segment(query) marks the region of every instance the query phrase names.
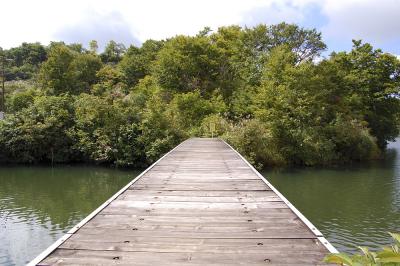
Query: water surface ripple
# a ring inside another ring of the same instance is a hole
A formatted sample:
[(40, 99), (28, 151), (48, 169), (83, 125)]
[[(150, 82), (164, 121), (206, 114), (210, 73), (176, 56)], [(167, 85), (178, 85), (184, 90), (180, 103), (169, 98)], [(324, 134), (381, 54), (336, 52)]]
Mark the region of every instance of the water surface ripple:
[(366, 246), (376, 250), (379, 246), (391, 244), (390, 237), (387, 232), (400, 232), (400, 140), (389, 144), (385, 160), (368, 163), (329, 169), (302, 168), (304, 169), (276, 170), (264, 171), (263, 175), (309, 219), (339, 251), (350, 252), (358, 251), (356, 246)]
[(137, 175), (136, 171), (132, 172), (96, 167), (75, 166), (71, 167), (66, 166), (53, 168), (49, 167), (1, 166), (0, 171), (0, 265), (24, 265), (45, 249), (127, 183)]
[[(354, 252), (358, 245), (374, 248), (391, 243), (387, 232), (400, 232), (400, 141), (389, 145), (385, 161), (330, 169), (308, 169), (272, 170), (262, 172), (307, 218), (319, 228), (333, 245), (341, 251)], [(46, 248), (139, 173), (135, 171), (120, 171), (106, 168), (77, 166), (71, 167), (10, 167), (0, 166), (0, 265), (22, 265), (29, 261)]]

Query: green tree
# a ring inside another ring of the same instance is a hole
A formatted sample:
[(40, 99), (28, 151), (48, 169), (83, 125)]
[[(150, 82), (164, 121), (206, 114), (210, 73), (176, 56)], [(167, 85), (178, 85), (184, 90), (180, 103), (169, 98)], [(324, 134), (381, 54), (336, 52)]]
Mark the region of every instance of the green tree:
[(76, 100), (74, 105), (75, 113), (75, 125), (74, 129), (70, 134), (74, 136), (75, 142), (75, 148), (79, 150), (88, 160), (100, 163), (109, 162), (107, 163), (112, 163), (114, 159), (113, 154), (113, 145), (110, 132), (111, 130), (115, 130), (121, 122), (121, 118), (112, 105), (107, 99), (92, 95), (86, 94), (81, 94)]
[(98, 95), (107, 95), (120, 96), (127, 93), (127, 85), (123, 82), (124, 78), (122, 72), (118, 71), (120, 70), (110, 65), (105, 65), (96, 73), (96, 78), (97, 80), (96, 84), (92, 88), (92, 93)]
[(52, 93), (57, 95), (61, 93), (67, 92), (75, 94), (86, 91), (89, 91), (91, 85), (92, 85), (97, 81), (96, 72), (101, 68), (102, 64), (100, 60), (96, 55), (90, 54), (81, 54), (73, 51), (63, 44), (56, 44), (51, 47), (49, 53), (47, 61), (43, 63), (39, 73), (39, 81), (43, 88)]
[(197, 36), (195, 37), (177, 36), (167, 41), (158, 54), (157, 60), (155, 64), (155, 75), (160, 85), (167, 90), (175, 92), (187, 92), (199, 89), (202, 95), (209, 94), (216, 86), (218, 71), (218, 64), (219, 56), (218, 51), (214, 45), (210, 44), (208, 37)]
[(184, 93), (175, 95), (174, 99), (172, 100), (168, 111), (171, 113), (172, 119), (176, 120), (178, 126), (188, 132), (195, 134), (200, 128), (202, 122), (204, 118), (212, 114), (221, 114), (225, 112), (226, 108), (225, 104), (221, 97), (216, 96), (209, 100), (203, 98), (198, 90), (186, 93)]
[(113, 101), (112, 99), (86, 94), (81, 94), (74, 103), (76, 116), (74, 128), (70, 132), (75, 141), (75, 149), (79, 150), (87, 161), (91, 161), (97, 163), (105, 163), (126, 166), (144, 166), (145, 156), (139, 138), (141, 134), (138, 118), (135, 109), (128, 102), (120, 101)]
[[(179, 35), (163, 41), (148, 40), (139, 47), (131, 46), (126, 50), (122, 44), (111, 41), (100, 55), (97, 54), (97, 42), (91, 41), (89, 52), (80, 44), (51, 43), (47, 48), (37, 44), (27, 44), (0, 52), (13, 60), (6, 64), (8, 82), (6, 82), (8, 110), (12, 113), (0, 124), (0, 158), (25, 162), (48, 161), (50, 150), (59, 161), (77, 160), (129, 166), (139, 166), (150, 163), (188, 136), (210, 136), (210, 124), (215, 125), (215, 134), (224, 137), (257, 166), (287, 164), (310, 165), (324, 165), (377, 158), (387, 142), (398, 135), (400, 112), (399, 93), (400, 83), (400, 61), (393, 56), (374, 49), (370, 45), (355, 41), (351, 52), (333, 53), (328, 59), (315, 60), (325, 48), (319, 32), (292, 24), (281, 23), (276, 25), (259, 25), (250, 28), (237, 26), (222, 27), (213, 32), (207, 27), (194, 36)], [(56, 136), (66, 140), (63, 144)], [(15, 79), (30, 79), (21, 82)]]
[(89, 43), (89, 51), (94, 54), (97, 54), (98, 48), (98, 44), (96, 40), (91, 40)]
[[(295, 24), (288, 24), (283, 22), (283, 23), (272, 25), (266, 28), (265, 36), (267, 39), (265, 43), (267, 46), (262, 48), (270, 50), (276, 47), (281, 45), (285, 45), (296, 55), (296, 62), (300, 62), (313, 59), (326, 49), (326, 45), (322, 41), (321, 33), (316, 31), (316, 29), (306, 29), (302, 28)], [(258, 25), (262, 28), (266, 26)]]
[(122, 59), (119, 65), (121, 70), (124, 75), (124, 79), (128, 86), (135, 86), (139, 80), (143, 78), (147, 75), (151, 74), (152, 66), (157, 56), (158, 51), (162, 48), (164, 42), (160, 41), (148, 40), (144, 42), (140, 48), (138, 48), (132, 45), (128, 49), (125, 55)]
[(104, 63), (117, 64), (122, 58), (122, 57), (126, 51), (126, 50), (125, 46), (121, 43), (116, 43), (115, 41), (111, 40), (106, 46), (104, 52), (100, 54), (101, 59)]
[(71, 63), (68, 70), (71, 74), (73, 85), (75, 87), (70, 87), (71, 93), (75, 93), (86, 92), (90, 91), (90, 88), (98, 81), (97, 72), (102, 68), (102, 63), (99, 57), (95, 55), (91, 54), (77, 54)]
[(163, 154), (167, 152), (183, 140), (188, 137), (171, 118), (167, 111), (168, 105), (163, 101), (159, 91), (150, 97), (146, 103), (146, 106), (142, 114), (142, 117), (140, 125), (140, 129), (142, 133), (139, 139), (144, 148), (145, 159), (148, 164), (153, 162), (159, 158)]
[(29, 88), (29, 89), (18, 92), (13, 93), (7, 100), (7, 108), (8, 112), (13, 113), (20, 111), (25, 108), (28, 108), (34, 102), (35, 98), (35, 97), (39, 95), (39, 91), (33, 88)]
[(35, 98), (33, 103), (26, 108), (24, 108), (14, 114), (7, 115), (6, 120), (0, 121), (0, 143), (2, 143), (6, 157), (8, 161), (26, 163), (49, 162), (65, 162), (79, 160), (79, 156), (72, 147), (72, 140), (68, 133), (73, 123), (73, 112), (71, 106), (71, 96), (39, 96)]
[(56, 94), (62, 92), (67, 91), (73, 87), (74, 82), (72, 73), (69, 70), (72, 62), (74, 58), (74, 54), (66, 45), (58, 44), (51, 47), (48, 53), (48, 58), (46, 62), (42, 66), (39, 73), (39, 81), (44, 88), (52, 90)]
[[(335, 79), (323, 68), (315, 65), (311, 62), (306, 62), (299, 65), (296, 64), (296, 55), (286, 46), (274, 48), (266, 65), (262, 84), (258, 97), (259, 106), (255, 112), (257, 118), (264, 123), (270, 130), (275, 142), (279, 146), (283, 157), (287, 163), (308, 165), (327, 164), (338, 161), (360, 160), (373, 158), (377, 156), (378, 152), (375, 139), (363, 122), (361, 117), (348, 111), (349, 107), (344, 108), (341, 102), (335, 99), (346, 98), (346, 93), (336, 94), (341, 91), (330, 89), (337, 85)], [(325, 75), (320, 75), (321, 71), (325, 71)]]
[(397, 117), (400, 111), (400, 103), (399, 99), (400, 85), (400, 63), (398, 59), (392, 55), (383, 52), (379, 49), (375, 50), (369, 43), (364, 44), (360, 41), (353, 41), (353, 49), (350, 53), (343, 52), (332, 55), (331, 60), (340, 68), (345, 80), (344, 84), (346, 89), (357, 101), (353, 101), (351, 105), (353, 112), (361, 114), (367, 122), (372, 134), (376, 137), (380, 147), (385, 147), (387, 142), (392, 140), (399, 135), (398, 121)]
[(70, 43), (72, 44), (68, 44), (67, 47), (71, 50), (75, 52), (80, 53), (80, 54), (86, 52), (86, 50), (84, 49), (82, 44), (78, 43)]
[(253, 70), (249, 68), (250, 63), (253, 60), (245, 50), (244, 41), (244, 31), (238, 26), (231, 26), (219, 28), (217, 32), (210, 35), (210, 41), (218, 52), (218, 57), (214, 58), (217, 60), (218, 70), (216, 78), (217, 80), (217, 85), (227, 103), (231, 100), (230, 98), (236, 91), (241, 90), (249, 83), (252, 75), (251, 73)]
[(45, 61), (47, 57), (47, 52), (44, 46), (39, 43), (22, 43), (21, 46), (9, 49), (4, 51), (4, 55), (8, 60), (6, 61), (8, 70), (6, 74), (7, 80), (25, 79), (29, 79), (33, 77), (37, 71), (41, 63)]

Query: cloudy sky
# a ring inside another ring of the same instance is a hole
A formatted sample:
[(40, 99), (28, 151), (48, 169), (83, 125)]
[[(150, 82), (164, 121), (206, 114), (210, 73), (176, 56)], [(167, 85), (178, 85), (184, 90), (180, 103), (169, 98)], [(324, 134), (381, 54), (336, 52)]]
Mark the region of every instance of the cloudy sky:
[(149, 38), (156, 39), (161, 39), (179, 34), (195, 34), (207, 25), (215, 30), (220, 26), (226, 25), (237, 24), (244, 26), (251, 26), (261, 23), (271, 24), (283, 21), (298, 24), (302, 26), (316, 28), (321, 31), (330, 51), (349, 50), (351, 46), (351, 39), (361, 39), (394, 54), (400, 55), (400, 0), (200, 0), (140, 0), (71, 0), (67, 1), (41, 0), (4, 0), (1, 7), (2, 13), (0, 17), (0, 47), (7, 48), (16, 46), (23, 42), (33, 42), (37, 41), (47, 44), (51, 41), (77, 42), (87, 44), (93, 39), (97, 40), (101, 46), (111, 39), (128, 45), (132, 43), (138, 45)]

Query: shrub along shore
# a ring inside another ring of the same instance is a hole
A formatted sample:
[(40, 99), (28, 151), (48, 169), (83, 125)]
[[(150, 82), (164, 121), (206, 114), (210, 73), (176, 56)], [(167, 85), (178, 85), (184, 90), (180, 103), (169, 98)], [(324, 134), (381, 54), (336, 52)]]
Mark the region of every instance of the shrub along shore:
[(133, 167), (145, 167), (186, 138), (194, 136), (211, 136), (210, 125), (215, 126), (214, 135), (226, 140), (258, 167), (284, 165), (328, 165), (379, 158), (387, 143), (398, 135), (400, 71), (400, 62), (396, 57), (361, 41), (354, 41), (350, 52), (334, 52), (325, 58), (320, 56), (326, 49), (320, 33), (313, 29), (305, 29), (293, 24), (282, 23), (275, 25), (259, 25), (249, 29), (236, 26), (222, 27), (215, 31), (206, 28), (194, 36), (179, 35), (165, 40), (148, 40), (139, 47), (132, 45), (127, 47), (111, 40), (101, 53), (95, 40), (86, 49), (80, 44), (69, 44), (54, 42), (47, 46), (36, 43), (25, 43), (18, 47), (0, 51), (5, 66), (6, 78), (6, 118), (0, 121), (0, 161), (18, 163), (50, 163), (87, 162)]

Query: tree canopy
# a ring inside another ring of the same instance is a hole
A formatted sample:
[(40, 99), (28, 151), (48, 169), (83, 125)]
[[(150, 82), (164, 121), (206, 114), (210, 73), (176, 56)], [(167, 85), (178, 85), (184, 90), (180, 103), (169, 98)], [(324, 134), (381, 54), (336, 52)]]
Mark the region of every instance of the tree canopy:
[(127, 48), (111, 40), (101, 53), (96, 41), (91, 41), (88, 50), (81, 44), (53, 43), (46, 47), (36, 43), (1, 51), (11, 61), (7, 63), (7, 119), (0, 121), (0, 160), (16, 162), (44, 162), (52, 160), (58, 162), (81, 161), (138, 167), (149, 164), (184, 139), (194, 136), (211, 136), (210, 124), (216, 125), (213, 134), (225, 139), (259, 167), (290, 164), (303, 165), (327, 165), (379, 158), (388, 141), (392, 140), (399, 135), (399, 116), (400, 62), (396, 57), (361, 41), (353, 41), (353, 50), (346, 52), (335, 52), (325, 59), (320, 55), (326, 48), (320, 33), (313, 29), (306, 29), (294, 24), (281, 23), (276, 25), (258, 25), (251, 28), (236, 26), (221, 27), (215, 32), (206, 27), (194, 36), (179, 35), (162, 41), (148, 40), (139, 47), (132, 45)]

